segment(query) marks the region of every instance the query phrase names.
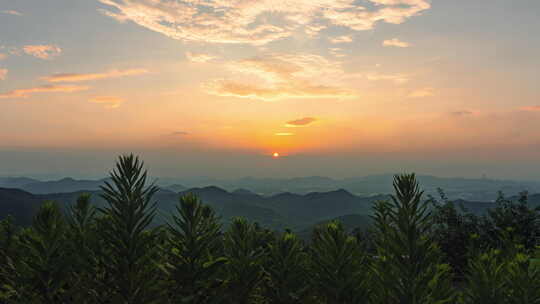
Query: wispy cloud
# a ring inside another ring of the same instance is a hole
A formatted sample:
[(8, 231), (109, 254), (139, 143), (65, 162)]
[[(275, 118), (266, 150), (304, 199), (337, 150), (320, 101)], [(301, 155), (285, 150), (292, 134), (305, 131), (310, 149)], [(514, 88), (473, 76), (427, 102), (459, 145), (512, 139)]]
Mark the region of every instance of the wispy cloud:
[(125, 100), (123, 98), (115, 96), (98, 96), (90, 99), (89, 98), (89, 102), (93, 103), (102, 104), (105, 108), (112, 109), (120, 107), (122, 103), (124, 103)]
[(185, 131), (176, 131), (172, 133), (171, 134), (171, 135), (176, 136), (185, 136), (189, 135), (189, 133)]
[(329, 48), (329, 51), (331, 55), (338, 58), (344, 57), (347, 55), (343, 53), (343, 49), (341, 48)]
[(281, 132), (279, 133), (275, 133), (276, 136), (293, 136), (294, 134), (295, 133), (285, 132)]
[(137, 68), (139, 69), (114, 70), (110, 70), (105, 72), (97, 73), (87, 73), (85, 74), (69, 73), (53, 74), (55, 75), (48, 76), (41, 78), (49, 82), (55, 83), (60, 82), (80, 82), (113, 78), (117, 78), (131, 76), (141, 75), (149, 73), (149, 71), (145, 69)]
[(410, 81), (410, 76), (408, 75), (399, 73), (395, 74), (394, 74), (373, 73), (366, 75), (366, 78), (371, 81), (391, 81), (397, 84), (402, 84), (406, 83)]
[(286, 127), (304, 127), (309, 125), (317, 121), (317, 118), (311, 117), (306, 117), (299, 119), (290, 121), (286, 123)]
[(314, 37), (318, 36), (320, 32), (328, 27), (329, 26), (318, 24), (313, 24), (311, 25), (306, 25), (304, 28), (304, 32), (310, 37)]
[(203, 63), (208, 62), (217, 58), (218, 57), (209, 54), (199, 53), (186, 52), (186, 57), (189, 61), (199, 63)]
[(11, 91), (0, 95), (0, 99), (5, 99), (26, 98), (30, 97), (33, 93), (59, 93), (57, 92), (69, 93), (88, 90), (90, 88), (87, 86), (63, 86), (49, 85), (40, 86), (26, 89), (20, 89)]
[(8, 70), (6, 69), (0, 68), (0, 80), (5, 80), (7, 78)]
[(383, 41), (383, 46), (392, 47), (408, 48), (408, 47), (412, 46), (410, 43), (402, 41), (396, 38), (394, 38), (392, 39)]
[(330, 42), (335, 44), (342, 43), (349, 43), (353, 42), (353, 38), (351, 36), (343, 35), (344, 36), (340, 36), (332, 38), (329, 39)]
[(7, 54), (1, 53), (0, 54), (0, 60), (3, 60), (7, 58), (9, 56)]
[(429, 88), (424, 88), (412, 91), (408, 96), (410, 98), (418, 98), (431, 97), (436, 95), (436, 90), (433, 88), (431, 88), (427, 87)]
[(62, 53), (62, 49), (55, 45), (27, 45), (23, 47), (23, 51), (27, 54), (35, 57), (38, 58), (46, 60), (58, 56)]
[(17, 16), (22, 16), (23, 14), (15, 10), (4, 10), (0, 12), (3, 12), (1, 13)]
[[(131, 21), (141, 26), (178, 40), (218, 43), (240, 43), (260, 45), (291, 36), (298, 31), (303, 31), (311, 36), (315, 36), (323, 29), (329, 26), (345, 27), (357, 31), (371, 30), (377, 23), (384, 22), (394, 24), (400, 24), (412, 17), (420, 14), (431, 7), (429, 0), (365, 0), (372, 5), (369, 9), (357, 0), (290, 0), (286, 1), (264, 0), (253, 1), (237, 0), (222, 1), (180, 0), (176, 1), (162, 0), (97, 0), (112, 8), (101, 11), (106, 15), (122, 22)], [(276, 18), (265, 18), (270, 13)]]
[(540, 112), (540, 105), (536, 106), (525, 106), (520, 108), (521, 111), (534, 112)]
[[(344, 77), (344, 73), (339, 63), (331, 61), (321, 56), (309, 54), (270, 54), (265, 56), (231, 62), (227, 63), (227, 68), (236, 75), (256, 77), (257, 81), (252, 82), (223, 79), (214, 80), (206, 83), (202, 86), (207, 89), (208, 93), (220, 96), (229, 96), (267, 100), (272, 100), (290, 98), (350, 98), (356, 96), (355, 91), (339, 86), (339, 80)], [(322, 79), (326, 83), (321, 83)]]

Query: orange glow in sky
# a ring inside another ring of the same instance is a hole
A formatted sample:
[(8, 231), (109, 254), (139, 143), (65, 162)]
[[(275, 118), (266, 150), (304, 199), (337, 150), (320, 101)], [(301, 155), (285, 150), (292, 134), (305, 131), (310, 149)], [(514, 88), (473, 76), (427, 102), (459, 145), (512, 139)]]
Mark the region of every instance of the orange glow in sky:
[[(484, 156), (509, 160), (524, 159), (537, 164), (540, 141), (540, 93), (537, 82), (540, 59), (540, 19), (533, 13), (540, 10), (540, 1), (512, 1), (512, 10), (507, 10), (505, 1), (491, 1), (487, 9), (480, 1), (383, 0), (194, 1), (180, 0), (89, 0), (75, 7), (70, 0), (47, 1), (47, 13), (34, 1), (0, 1), (0, 162), (13, 166), (9, 174), (48, 173), (62, 163), (41, 162), (12, 161), (22, 152), (57, 157), (57, 150), (86, 157), (92, 151), (103, 153), (156, 153), (158, 162), (168, 162), (166, 155), (174, 155), (191, 166), (195, 175), (215, 176), (216, 165), (224, 155), (232, 155), (231, 167), (245, 169), (247, 176), (266, 165), (280, 174), (339, 174), (344, 176), (401, 170), (412, 158), (433, 164), (424, 171), (444, 169), (447, 174), (462, 176), (462, 172), (472, 172), (474, 177), (494, 167)], [(540, 167), (524, 166), (540, 179)], [(447, 166), (450, 160), (462, 165), (463, 170)], [(354, 166), (343, 156), (360, 158)], [(84, 18), (85, 23), (72, 24), (73, 17)], [(174, 170), (164, 163), (162, 172)], [(74, 35), (65, 35), (66, 24)], [(8, 173), (2, 165), (0, 176)], [(265, 166), (260, 172), (272, 174)], [(491, 14), (478, 14), (486, 8)], [(504, 162), (494, 160), (496, 168)], [(499, 22), (506, 19), (511, 27)], [(80, 166), (85, 173), (90, 166)], [(246, 156), (255, 161), (247, 164)]]

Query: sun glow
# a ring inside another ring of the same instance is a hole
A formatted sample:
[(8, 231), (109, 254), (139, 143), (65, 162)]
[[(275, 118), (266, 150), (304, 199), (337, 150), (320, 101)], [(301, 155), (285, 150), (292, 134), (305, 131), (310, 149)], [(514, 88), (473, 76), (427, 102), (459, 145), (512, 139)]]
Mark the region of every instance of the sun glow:
[(277, 158), (281, 156), (280, 155), (278, 152), (274, 152), (272, 155), (273, 158)]

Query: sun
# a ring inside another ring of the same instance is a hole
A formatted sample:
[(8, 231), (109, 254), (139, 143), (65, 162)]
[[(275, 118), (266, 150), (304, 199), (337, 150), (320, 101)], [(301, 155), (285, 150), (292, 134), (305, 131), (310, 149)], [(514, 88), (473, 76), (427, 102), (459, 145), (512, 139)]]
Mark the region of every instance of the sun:
[(274, 152), (272, 155), (273, 158), (277, 158), (281, 156), (280, 155), (278, 152)]

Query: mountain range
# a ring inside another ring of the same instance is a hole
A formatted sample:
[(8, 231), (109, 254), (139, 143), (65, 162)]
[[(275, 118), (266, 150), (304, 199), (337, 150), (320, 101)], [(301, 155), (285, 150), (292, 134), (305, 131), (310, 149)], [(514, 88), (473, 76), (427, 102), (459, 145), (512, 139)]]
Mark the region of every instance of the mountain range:
[[(151, 178), (164, 189), (179, 192), (194, 188), (203, 188), (209, 186), (216, 186), (231, 192), (239, 190), (244, 190), (264, 196), (270, 196), (286, 192), (301, 194), (316, 192), (327, 192), (344, 189), (358, 196), (370, 196), (389, 193), (393, 192), (392, 183), (393, 174), (386, 174), (361, 177), (338, 179), (317, 176), (279, 179), (280, 178), (260, 178), (248, 177), (230, 180), (206, 178)], [(525, 181), (499, 180), (484, 178), (475, 179), (465, 178), (446, 178), (427, 175), (418, 175), (417, 178), (427, 194), (438, 195), (437, 189), (441, 187), (450, 199), (461, 199), (471, 201), (492, 201), (496, 199), (499, 190), (509, 196), (513, 196), (524, 190), (534, 193), (540, 193), (540, 181)], [(0, 177), (0, 187), (21, 189), (34, 194), (42, 194), (72, 192), (84, 190), (89, 191), (99, 190), (99, 187), (108, 179), (85, 180), (66, 178), (56, 180), (42, 181), (25, 177)]]
[[(155, 224), (161, 224), (168, 220), (178, 202), (180, 196), (190, 193), (196, 194), (202, 201), (215, 209), (225, 225), (235, 216), (241, 216), (271, 229), (282, 229), (289, 228), (295, 231), (310, 231), (315, 225), (337, 218), (345, 222), (347, 227), (364, 227), (370, 220), (372, 204), (377, 200), (388, 199), (387, 193), (391, 193), (391, 177), (381, 176), (373, 176), (357, 180), (356, 187), (368, 189), (361, 194), (353, 193), (349, 189), (337, 188), (342, 184), (330, 178), (309, 177), (283, 180), (246, 178), (234, 183), (230, 182), (226, 187), (211, 186), (191, 187), (178, 183), (161, 184), (161, 189), (154, 197), (158, 207), (158, 215), (155, 220)], [(19, 225), (28, 225), (34, 212), (42, 202), (49, 200), (55, 201), (66, 207), (76, 201), (77, 197), (83, 193), (90, 193), (94, 204), (99, 207), (105, 206), (106, 202), (100, 197), (100, 188), (108, 179), (90, 180), (78, 180), (71, 178), (49, 181), (41, 181), (24, 177), (0, 178), (0, 219), (11, 213)], [(498, 190), (504, 190), (512, 196), (523, 190), (537, 190), (533, 182), (524, 183), (487, 180), (451, 179), (428, 177), (420, 177), (422, 188), (427, 186), (433, 194), (440, 187), (452, 193), (459, 190), (468, 192), (470, 197), (485, 197), (477, 193), (486, 193), (491, 190), (495, 196)], [(482, 214), (495, 205), (491, 200), (481, 199), (463, 199), (461, 194), (454, 201), (476, 214)], [(530, 204), (534, 206), (540, 205), (540, 194), (529, 195)], [(299, 192), (285, 191), (275, 193), (279, 189), (295, 189)], [(260, 191), (264, 187), (273, 191)], [(235, 185), (244, 186), (230, 190)], [(310, 189), (317, 191), (305, 192)]]
[[(233, 217), (241, 216), (269, 228), (278, 229), (290, 228), (295, 230), (304, 229), (318, 222), (349, 214), (369, 214), (372, 201), (385, 198), (385, 196), (368, 197), (358, 197), (344, 190), (318, 193), (311, 193), (303, 195), (290, 193), (285, 193), (268, 197), (261, 196), (247, 191), (238, 191), (230, 192), (215, 186), (200, 188), (194, 188), (177, 193), (166, 189), (159, 190), (154, 197), (158, 208), (156, 223), (162, 223), (166, 221), (178, 202), (180, 196), (190, 193), (197, 195), (204, 203), (211, 206), (226, 225)], [(0, 218), (9, 214), (13, 215), (16, 219), (18, 224), (25, 225), (29, 224), (32, 215), (43, 201), (55, 201), (65, 208), (76, 201), (77, 197), (84, 193), (91, 193), (92, 203), (98, 207), (104, 207), (106, 203), (100, 195), (100, 191), (80, 191), (64, 193), (35, 194), (19, 189), (0, 188)]]

